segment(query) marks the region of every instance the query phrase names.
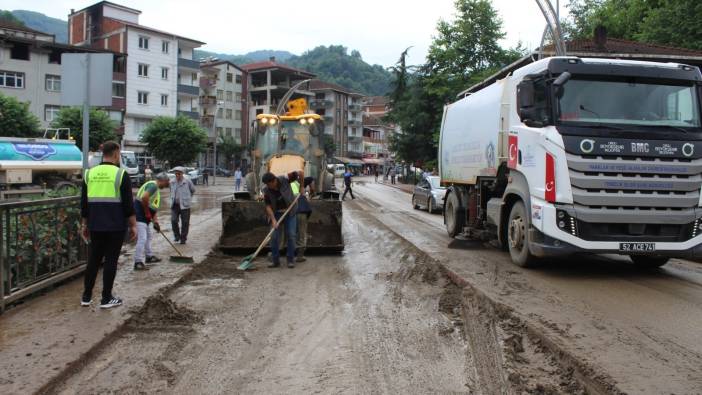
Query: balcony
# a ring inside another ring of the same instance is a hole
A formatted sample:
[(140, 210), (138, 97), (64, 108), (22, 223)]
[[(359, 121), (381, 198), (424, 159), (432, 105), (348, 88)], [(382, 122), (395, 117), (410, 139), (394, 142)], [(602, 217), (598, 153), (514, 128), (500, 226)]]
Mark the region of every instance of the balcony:
[(200, 63), (197, 61), (191, 59), (179, 58), (178, 59), (178, 68), (184, 68), (199, 71), (200, 67)]
[(358, 120), (354, 119), (349, 119), (348, 122), (348, 126), (353, 127), (358, 127), (362, 125), (362, 122)]
[(362, 108), (360, 104), (349, 104), (348, 106), (348, 110), (351, 111), (359, 112), (363, 109)]
[(331, 107), (333, 103), (329, 100), (321, 99), (313, 99), (309, 101), (310, 108), (315, 109)]
[(218, 81), (217, 78), (209, 77), (200, 77), (199, 82), (199, 84), (200, 88), (205, 89), (210, 89), (215, 87)]
[(217, 100), (216, 96), (200, 96), (199, 99), (199, 104), (202, 106), (207, 106), (209, 107), (217, 105)]
[(357, 142), (359, 143), (364, 141), (363, 136), (353, 135), (349, 135), (348, 138), (350, 142)]
[(177, 91), (179, 95), (199, 96), (199, 87), (195, 86), (180, 84), (178, 84)]
[(178, 113), (179, 116), (184, 116), (194, 120), (198, 120), (200, 117), (199, 113), (196, 111), (183, 111), (179, 110)]
[(204, 115), (200, 117), (200, 126), (206, 128), (211, 129), (214, 125), (215, 118), (214, 115)]

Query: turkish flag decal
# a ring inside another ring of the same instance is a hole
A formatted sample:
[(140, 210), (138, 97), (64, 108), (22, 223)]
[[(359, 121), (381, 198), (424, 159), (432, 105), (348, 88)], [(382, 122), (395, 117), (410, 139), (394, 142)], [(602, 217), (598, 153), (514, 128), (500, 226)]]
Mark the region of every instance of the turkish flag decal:
[(514, 135), (509, 135), (508, 138), (508, 167), (516, 169), (518, 162), (518, 136)]

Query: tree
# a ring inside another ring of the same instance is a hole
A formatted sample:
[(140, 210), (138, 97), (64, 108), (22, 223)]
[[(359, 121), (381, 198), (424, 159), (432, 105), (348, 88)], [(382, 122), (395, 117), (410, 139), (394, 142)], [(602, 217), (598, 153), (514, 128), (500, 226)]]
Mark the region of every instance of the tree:
[(324, 134), (324, 150), (326, 155), (328, 156), (332, 156), (336, 153), (337, 149), (337, 146), (332, 136)]
[(218, 146), (218, 152), (222, 154), (225, 158), (227, 165), (231, 164), (231, 163), (240, 158), (241, 153), (246, 149), (241, 145), (237, 143), (233, 136), (220, 136)]
[(38, 137), (40, 127), (40, 123), (37, 117), (29, 111), (29, 104), (20, 102), (16, 98), (0, 94), (0, 136), (5, 137)]
[(206, 150), (207, 142), (207, 133), (201, 128), (191, 119), (183, 116), (179, 116), (175, 118), (169, 117), (156, 117), (143, 132), (141, 141), (147, 144), (149, 150), (156, 158), (168, 162), (170, 166), (177, 166), (189, 164), (195, 161), (198, 155)]
[(25, 26), (24, 22), (17, 18), (11, 11), (5, 10), (0, 10), (0, 21), (3, 21), (8, 22), (15, 25), (21, 26)]
[[(94, 108), (90, 108), (89, 133), (89, 151), (97, 151), (100, 145), (106, 141), (118, 139), (115, 132), (116, 126), (116, 122), (111, 119), (106, 111), (101, 110)], [(77, 146), (82, 150), (83, 109), (79, 107), (67, 107), (61, 109), (56, 118), (51, 124), (51, 128), (66, 128), (70, 129), (71, 135), (74, 136)]]

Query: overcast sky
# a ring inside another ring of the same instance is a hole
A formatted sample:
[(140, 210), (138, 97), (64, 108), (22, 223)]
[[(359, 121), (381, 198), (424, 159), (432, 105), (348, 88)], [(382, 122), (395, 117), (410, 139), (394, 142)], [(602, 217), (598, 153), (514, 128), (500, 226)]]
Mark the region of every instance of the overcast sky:
[[(225, 53), (240, 54), (259, 49), (282, 49), (298, 54), (319, 45), (340, 44), (359, 51), (367, 62), (387, 66), (394, 64), (403, 50), (411, 45), (410, 62), (414, 64), (422, 63), (435, 31), (436, 22), (441, 18), (451, 19), (454, 13), (453, 0), (343, 0), (307, 0), (303, 1), (263, 0), (113, 0), (113, 2), (141, 10), (140, 24), (206, 42), (204, 49)], [(538, 46), (545, 23), (536, 2), (532, 0), (492, 0), (503, 21), (503, 26), (507, 36), (502, 45), (514, 46), (521, 40), (530, 50)], [(81, 0), (1, 0), (0, 9), (28, 9), (66, 20), (71, 7), (77, 10), (97, 2)], [(290, 4), (302, 4), (304, 8), (292, 9)], [(563, 15), (567, 12), (563, 4), (560, 9)]]

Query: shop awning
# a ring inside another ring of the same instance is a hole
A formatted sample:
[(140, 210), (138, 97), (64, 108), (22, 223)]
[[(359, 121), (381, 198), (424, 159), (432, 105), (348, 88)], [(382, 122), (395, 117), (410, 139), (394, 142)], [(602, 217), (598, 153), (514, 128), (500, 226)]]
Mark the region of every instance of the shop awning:
[(373, 158), (364, 158), (362, 163), (369, 164), (377, 165), (381, 165), (385, 162), (381, 159)]
[(345, 157), (337, 157), (334, 159), (336, 159), (345, 164), (350, 165), (362, 165), (364, 162), (360, 159), (356, 159)]

